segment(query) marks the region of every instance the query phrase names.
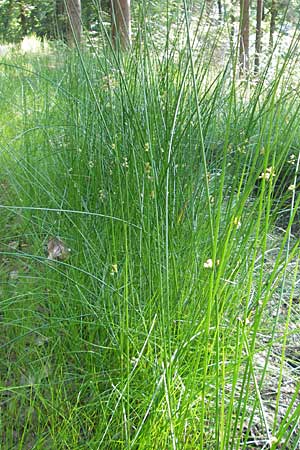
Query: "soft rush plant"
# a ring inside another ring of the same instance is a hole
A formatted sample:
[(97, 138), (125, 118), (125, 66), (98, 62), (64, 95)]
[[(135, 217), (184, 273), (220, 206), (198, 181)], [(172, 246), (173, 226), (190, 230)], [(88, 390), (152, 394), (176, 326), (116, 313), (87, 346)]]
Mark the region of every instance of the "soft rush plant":
[[(1, 61), (1, 96), (8, 106), (0, 105), (4, 132), (1, 141), (1, 226), (1, 311), (2, 446), (8, 449), (115, 449), (119, 448), (158, 449), (196, 449), (299, 448), (299, 356), (293, 349), (298, 337), (298, 241), (293, 235), (299, 203), (297, 192), (299, 161), (299, 108), (291, 91), (281, 85), (293, 68), (293, 52), (270, 80), (267, 67), (254, 85), (236, 80), (234, 56), (221, 68), (213, 57), (220, 44), (193, 17), (187, 4), (175, 21), (181, 28), (181, 35), (174, 33), (170, 16), (167, 23), (167, 41), (158, 46), (139, 10), (140, 25), (134, 47), (126, 54), (116, 53), (107, 45), (102, 54), (96, 50), (39, 57), (17, 56), (15, 63)], [(64, 241), (71, 250), (68, 260), (48, 260), (46, 250), (52, 238)], [(282, 193), (287, 166), (293, 174), (286, 190), (285, 205), (277, 194)], [(289, 209), (278, 229), (278, 210)], [(210, 42), (208, 54), (204, 45), (194, 48), (194, 42)]]

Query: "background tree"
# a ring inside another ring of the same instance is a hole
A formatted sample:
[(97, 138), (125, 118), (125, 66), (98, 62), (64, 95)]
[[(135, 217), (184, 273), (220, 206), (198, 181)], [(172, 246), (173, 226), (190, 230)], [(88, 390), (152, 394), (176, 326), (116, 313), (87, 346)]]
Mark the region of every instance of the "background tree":
[(240, 75), (245, 75), (249, 70), (249, 0), (240, 0), (240, 13), (241, 17), (240, 22), (240, 50), (239, 54), (240, 60)]
[(270, 14), (271, 12), (270, 20), (270, 24), (269, 43), (269, 50), (271, 51), (273, 50), (274, 42), (274, 36), (276, 24), (277, 8), (277, 4), (276, 0), (272, 0)]
[(113, 43), (115, 47), (119, 46), (122, 48), (128, 48), (131, 44), (131, 25), (130, 4), (130, 0), (111, 0), (112, 27), (112, 35)]
[(229, 17), (228, 15), (229, 20), (230, 34), (230, 43), (231, 47), (233, 46), (235, 33), (235, 9), (234, 0), (231, 0), (230, 4), (229, 13)]
[(255, 51), (254, 72), (256, 74), (257, 74), (259, 70), (260, 60), (261, 49), (262, 31), (262, 25), (263, 5), (263, 0), (257, 0), (257, 4), (256, 23), (256, 30)]
[(219, 21), (221, 23), (223, 18), (222, 7), (222, 0), (217, 0), (218, 11)]
[(56, 2), (48, 0), (33, 0), (29, 1), (22, 0), (18, 1), (10, 0), (0, 1), (0, 39), (5, 42), (19, 42), (26, 35), (34, 33), (39, 37), (53, 38), (55, 34), (55, 13)]
[(81, 13), (81, 0), (66, 0), (66, 6), (68, 18), (68, 24), (67, 39), (70, 46), (73, 46), (80, 43), (81, 39), (82, 32)]

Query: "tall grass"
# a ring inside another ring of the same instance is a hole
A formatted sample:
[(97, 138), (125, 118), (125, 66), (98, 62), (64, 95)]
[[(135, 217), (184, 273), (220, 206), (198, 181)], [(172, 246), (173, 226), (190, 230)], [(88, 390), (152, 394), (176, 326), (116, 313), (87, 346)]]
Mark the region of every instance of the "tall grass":
[[(234, 59), (218, 69), (211, 52), (216, 46), (193, 48), (194, 34), (187, 7), (181, 23), (181, 43), (170, 32), (164, 46), (158, 51), (145, 21), (138, 32), (134, 47), (128, 54), (117, 54), (107, 47), (102, 54), (94, 50), (34, 57), (23, 56), (0, 64), (1, 78), (2, 116), (4, 132), (1, 142), (1, 179), (3, 190), (1, 210), (1, 309), (2, 446), (8, 449), (115, 449), (119, 448), (158, 449), (246, 449), (251, 447), (297, 449), (299, 445), (299, 357), (293, 348), (299, 335), (298, 274), (298, 218), (299, 194), (288, 186), (296, 185), (299, 166), (299, 107), (286, 83), (293, 68), (293, 53), (270, 80), (267, 68), (255, 85), (234, 78)], [(60, 236), (72, 250), (68, 261), (48, 261), (45, 249), (52, 236)], [(202, 42), (211, 37), (198, 27)]]

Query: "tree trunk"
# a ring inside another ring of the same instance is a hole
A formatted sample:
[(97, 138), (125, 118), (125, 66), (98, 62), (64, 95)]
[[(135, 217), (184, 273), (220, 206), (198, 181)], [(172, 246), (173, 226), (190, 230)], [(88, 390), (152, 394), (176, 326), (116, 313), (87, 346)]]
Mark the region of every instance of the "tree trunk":
[(256, 30), (255, 51), (254, 72), (254, 74), (257, 74), (259, 70), (260, 60), (261, 49), (262, 29), (262, 24), (263, 4), (263, 0), (257, 0), (257, 5), (256, 26)]
[(270, 52), (272, 52), (274, 44), (274, 37), (276, 22), (277, 11), (277, 7), (276, 0), (272, 0), (271, 9), (270, 29), (269, 40), (269, 48)]
[(130, 47), (131, 43), (131, 28), (130, 5), (130, 0), (111, 0), (111, 7), (112, 29), (112, 37), (114, 48), (118, 48), (119, 47), (125, 49)]
[(81, 0), (66, 0), (66, 8), (67, 10), (68, 22), (67, 39), (70, 46), (73, 47), (77, 44), (80, 44), (82, 31), (81, 18)]
[(247, 74), (249, 70), (249, 0), (240, 0), (241, 27), (240, 30), (240, 54), (239, 52), (240, 60), (240, 76), (243, 76)]
[(206, 0), (205, 4), (206, 8), (206, 14), (209, 19), (212, 17), (214, 7), (214, 3), (213, 0)]
[(23, 37), (27, 35), (27, 20), (26, 9), (26, 5), (22, 2), (20, 2), (20, 15), (21, 33), (21, 37)]
[(219, 22), (221, 25), (222, 21), (222, 0), (217, 0), (218, 10)]
[(231, 0), (229, 13), (230, 31), (230, 35), (229, 37), (231, 49), (233, 49), (234, 45), (235, 29), (235, 9), (234, 0)]

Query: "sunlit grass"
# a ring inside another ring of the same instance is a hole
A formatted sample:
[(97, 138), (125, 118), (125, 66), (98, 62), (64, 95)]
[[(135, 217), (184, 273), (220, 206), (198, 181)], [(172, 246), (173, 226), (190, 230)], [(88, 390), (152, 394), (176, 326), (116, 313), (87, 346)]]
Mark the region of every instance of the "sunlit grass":
[[(203, 51), (193, 55), (184, 25), (186, 44), (178, 53), (173, 46), (162, 55), (153, 51), (150, 38), (126, 55), (81, 53), (62, 56), (48, 55), (41, 58), (18, 56), (15, 61), (0, 65), (2, 77), (1, 94), (9, 107), (0, 106), (5, 131), (1, 138), (1, 182), (5, 187), (1, 201), (1, 298), (2, 310), (1, 359), (3, 448), (70, 449), (130, 448), (245, 449), (252, 445), (275, 449), (280, 441), (285, 449), (297, 449), (299, 408), (298, 399), (299, 379), (297, 354), (291, 350), (298, 335), (298, 241), (293, 234), (299, 225), (297, 189), (287, 189), (298, 184), (299, 156), (298, 108), (291, 92), (281, 86), (281, 78), (288, 75), (293, 61), (287, 62), (284, 71), (278, 70), (272, 83), (265, 75), (255, 84), (240, 83), (232, 77), (232, 69), (211, 73)], [(65, 261), (49, 261), (46, 247), (52, 237), (60, 237), (72, 251)], [(282, 208), (289, 212), (279, 217)]]

